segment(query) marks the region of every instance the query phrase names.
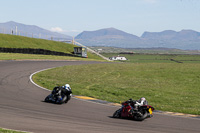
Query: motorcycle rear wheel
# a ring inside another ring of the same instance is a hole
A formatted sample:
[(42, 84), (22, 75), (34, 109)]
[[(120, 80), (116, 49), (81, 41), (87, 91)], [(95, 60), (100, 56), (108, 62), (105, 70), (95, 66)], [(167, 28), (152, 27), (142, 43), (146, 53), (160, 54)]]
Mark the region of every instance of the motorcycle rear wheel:
[(113, 113), (113, 118), (120, 118), (121, 116), (121, 109), (117, 109), (119, 110), (115, 111), (114, 115)]
[(47, 102), (51, 101), (49, 99), (50, 95), (48, 95), (45, 99), (44, 101)]

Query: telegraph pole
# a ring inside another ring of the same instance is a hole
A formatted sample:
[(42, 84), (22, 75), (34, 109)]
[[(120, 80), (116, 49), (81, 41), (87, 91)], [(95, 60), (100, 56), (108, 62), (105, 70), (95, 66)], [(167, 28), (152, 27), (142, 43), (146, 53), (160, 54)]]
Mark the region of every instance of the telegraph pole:
[(16, 27), (16, 36), (17, 34), (17, 25)]
[(74, 45), (75, 43), (74, 38), (73, 36), (72, 44)]

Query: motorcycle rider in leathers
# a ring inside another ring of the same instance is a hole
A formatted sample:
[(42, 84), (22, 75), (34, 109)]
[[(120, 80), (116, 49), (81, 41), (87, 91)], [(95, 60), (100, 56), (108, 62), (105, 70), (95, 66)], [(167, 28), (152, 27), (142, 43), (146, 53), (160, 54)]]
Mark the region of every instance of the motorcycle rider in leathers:
[(71, 91), (70, 85), (68, 84), (63, 85), (65, 86), (60, 86), (54, 87), (54, 88), (52, 92), (52, 93), (55, 97), (56, 98), (55, 101), (57, 101), (57, 102), (62, 99), (61, 93), (62, 95), (62, 93), (66, 95), (67, 93), (67, 91)]
[(148, 103), (145, 97), (143, 97), (138, 100), (134, 100), (130, 99), (125, 102), (129, 103), (134, 111), (138, 111), (138, 107), (143, 105), (147, 105)]
[(134, 106), (134, 108), (138, 109), (138, 106), (147, 105), (148, 103), (145, 97), (140, 98), (138, 101), (137, 100)]

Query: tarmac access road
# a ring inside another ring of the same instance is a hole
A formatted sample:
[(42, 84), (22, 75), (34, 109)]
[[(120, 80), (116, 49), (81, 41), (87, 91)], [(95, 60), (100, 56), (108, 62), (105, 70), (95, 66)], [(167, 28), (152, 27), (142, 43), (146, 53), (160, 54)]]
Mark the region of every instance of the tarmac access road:
[(29, 78), (31, 74), (37, 71), (44, 69), (53, 67), (57, 67), (67, 65), (77, 65), (86, 64), (101, 63), (99, 62), (75, 61), (0, 61), (0, 127), (5, 128), (38, 133), (108, 133), (176, 133), (200, 133), (200, 120), (198, 119), (181, 117), (159, 114), (156, 113), (153, 118), (145, 120), (141, 122), (131, 120), (121, 119), (115, 119), (111, 117), (115, 110), (117, 110), (119, 107), (104, 105), (73, 98), (66, 104), (60, 105), (52, 104), (43, 102), (44, 98), (50, 93), (50, 91), (44, 90), (36, 86), (31, 82)]

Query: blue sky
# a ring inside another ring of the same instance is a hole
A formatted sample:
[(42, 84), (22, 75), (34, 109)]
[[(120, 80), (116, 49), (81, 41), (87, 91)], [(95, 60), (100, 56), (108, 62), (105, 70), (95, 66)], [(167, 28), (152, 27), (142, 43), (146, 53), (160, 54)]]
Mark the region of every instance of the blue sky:
[(29, 25), (36, 25), (45, 29), (59, 32), (74, 36), (83, 31), (91, 31), (106, 28), (112, 27), (138, 36), (141, 36), (143, 32), (147, 31), (152, 32), (159, 32), (165, 30), (172, 30), (179, 31), (183, 29), (191, 29), (200, 32), (200, 0), (0, 0), (0, 24), (9, 21), (13, 21)]

